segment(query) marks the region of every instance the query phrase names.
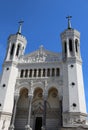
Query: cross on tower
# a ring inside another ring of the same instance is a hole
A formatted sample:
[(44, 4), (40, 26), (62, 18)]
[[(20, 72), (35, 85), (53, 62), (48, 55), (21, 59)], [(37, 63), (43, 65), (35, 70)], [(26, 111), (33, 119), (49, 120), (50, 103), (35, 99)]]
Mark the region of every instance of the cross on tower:
[(70, 18), (71, 20), (72, 16), (67, 16), (66, 19), (68, 19), (68, 29), (71, 29), (71, 23)]
[(16, 33), (21, 34), (22, 26), (22, 25), (24, 21), (21, 20), (18, 22), (19, 24), (18, 32)]

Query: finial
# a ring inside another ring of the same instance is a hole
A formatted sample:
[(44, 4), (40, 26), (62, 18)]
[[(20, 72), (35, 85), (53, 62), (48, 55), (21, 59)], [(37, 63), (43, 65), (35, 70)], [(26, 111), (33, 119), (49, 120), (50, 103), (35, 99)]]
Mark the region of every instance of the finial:
[(22, 25), (24, 21), (21, 20), (17, 23), (19, 23), (19, 26), (17, 34), (21, 34)]
[(71, 20), (72, 16), (67, 16), (66, 19), (68, 19), (68, 29), (71, 29), (71, 23), (70, 18)]

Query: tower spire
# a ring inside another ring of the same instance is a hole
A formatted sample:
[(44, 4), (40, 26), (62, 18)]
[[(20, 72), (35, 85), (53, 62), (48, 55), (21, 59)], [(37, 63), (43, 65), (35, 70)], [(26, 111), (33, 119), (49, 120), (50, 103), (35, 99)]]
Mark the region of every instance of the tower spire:
[(22, 25), (24, 21), (21, 20), (17, 23), (19, 23), (19, 26), (17, 34), (21, 34), (22, 26)]
[(72, 16), (67, 16), (66, 19), (68, 19), (68, 29), (71, 29), (71, 23), (70, 18), (71, 20)]

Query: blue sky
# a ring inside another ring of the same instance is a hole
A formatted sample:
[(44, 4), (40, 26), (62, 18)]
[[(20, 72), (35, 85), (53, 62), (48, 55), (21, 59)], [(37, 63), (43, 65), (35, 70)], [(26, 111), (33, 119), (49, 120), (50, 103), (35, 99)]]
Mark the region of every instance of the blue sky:
[(25, 36), (26, 36), (28, 42), (27, 44), (26, 53), (28, 53), (37, 49), (42, 43), (46, 49), (56, 52), (61, 52), (61, 46), (60, 33), (66, 29), (67, 27), (67, 21), (65, 17), (69, 15), (71, 15), (73, 17), (71, 21), (72, 23), (72, 27), (80, 31), (81, 35), (81, 51), (83, 62), (83, 68), (84, 82), (86, 98), (87, 106), (87, 112), (88, 110), (88, 63), (88, 44), (88, 0), (0, 0), (0, 73), (2, 69), (1, 68), (6, 52), (7, 43), (7, 39), (9, 35), (17, 32), (18, 28), (18, 22), (20, 19), (24, 20), (24, 22), (22, 30), (22, 34)]

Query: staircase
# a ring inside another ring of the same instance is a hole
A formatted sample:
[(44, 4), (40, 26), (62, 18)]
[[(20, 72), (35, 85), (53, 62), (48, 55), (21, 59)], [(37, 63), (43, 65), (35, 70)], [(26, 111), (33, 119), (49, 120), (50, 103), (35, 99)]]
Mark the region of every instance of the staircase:
[(25, 126), (27, 125), (27, 120), (28, 116), (27, 111), (23, 110), (17, 110), (17, 112), (15, 120), (15, 130), (25, 130)]

